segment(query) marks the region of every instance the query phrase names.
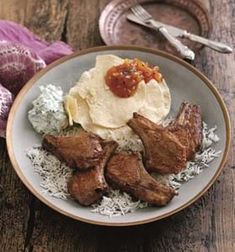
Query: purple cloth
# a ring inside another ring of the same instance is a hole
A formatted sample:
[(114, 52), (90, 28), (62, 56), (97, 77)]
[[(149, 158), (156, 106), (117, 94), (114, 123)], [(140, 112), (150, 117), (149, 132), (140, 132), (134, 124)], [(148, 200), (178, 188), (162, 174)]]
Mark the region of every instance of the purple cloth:
[(11, 106), (13, 102), (13, 96), (10, 91), (9, 91), (4, 87), (0, 84), (0, 137), (5, 137), (6, 131), (7, 120), (9, 111)]
[(46, 64), (49, 64), (54, 61), (66, 55), (70, 54), (74, 51), (73, 50), (70, 46), (65, 43), (61, 41), (57, 41), (53, 43), (50, 43), (43, 40), (21, 25), (18, 24), (11, 21), (4, 20), (0, 20), (0, 40), (4, 40), (12, 42), (19, 42), (28, 47), (44, 60)]
[(0, 79), (2, 83), (0, 85), (0, 137), (5, 137), (5, 133), (8, 114), (13, 101), (13, 97), (12, 93), (17, 94), (19, 90), (35, 73), (37, 71), (46, 66), (45, 63), (48, 64), (64, 56), (72, 53), (73, 49), (68, 45), (61, 41), (57, 41), (52, 44), (41, 39), (26, 28), (14, 22), (5, 20), (0, 20), (0, 41), (7, 41), (0, 43)]

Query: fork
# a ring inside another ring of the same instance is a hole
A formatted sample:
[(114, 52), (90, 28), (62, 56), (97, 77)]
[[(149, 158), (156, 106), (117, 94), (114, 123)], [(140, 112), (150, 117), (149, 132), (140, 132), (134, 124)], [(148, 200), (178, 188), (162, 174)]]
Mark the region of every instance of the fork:
[(181, 43), (181, 41), (172, 36), (164, 26), (157, 26), (153, 18), (141, 5), (138, 4), (132, 7), (131, 8), (131, 9), (135, 16), (140, 19), (144, 23), (152, 25), (155, 29), (156, 31), (160, 31), (163, 36), (167, 39), (172, 46), (176, 48), (176, 49), (183, 58), (191, 60), (194, 60), (195, 56), (194, 52), (186, 46), (185, 45)]

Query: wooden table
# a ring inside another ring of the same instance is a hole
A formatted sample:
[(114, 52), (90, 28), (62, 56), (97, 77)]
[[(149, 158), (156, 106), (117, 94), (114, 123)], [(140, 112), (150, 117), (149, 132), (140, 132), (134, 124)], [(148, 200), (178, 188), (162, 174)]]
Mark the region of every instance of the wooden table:
[[(230, 252), (235, 251), (235, 219), (234, 215), (235, 197), (235, 146), (233, 142), (226, 168), (216, 182), (203, 197), (190, 207), (167, 219), (137, 227), (117, 228), (94, 226), (70, 219), (50, 209), (38, 200), (29, 192), (18, 178), (11, 165), (7, 154), (5, 140), (1, 138), (0, 143), (0, 251), (6, 252), (19, 251), (131, 251), (221, 251)], [(0, 18), (13, 20), (23, 24), (42, 37), (48, 40), (62, 40), (66, 41), (75, 48), (82, 49), (103, 44), (99, 34), (98, 25), (98, 19), (101, 11), (109, 0), (46, 0), (39, 0), (35, 1), (27, 0), (0, 0)], [(213, 81), (223, 96), (232, 116), (232, 123), (234, 122), (235, 106), (235, 54), (223, 55), (205, 48), (197, 56), (195, 66)], [(223, 41), (235, 47), (235, 0), (210, 0), (210, 15), (214, 26), (211, 34), (211, 38)]]

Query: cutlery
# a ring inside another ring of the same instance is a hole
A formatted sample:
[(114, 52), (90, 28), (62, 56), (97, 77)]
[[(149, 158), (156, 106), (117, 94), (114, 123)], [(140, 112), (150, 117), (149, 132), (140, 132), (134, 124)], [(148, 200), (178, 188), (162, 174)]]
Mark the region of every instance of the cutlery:
[(148, 24), (144, 22), (135, 15), (133, 14), (128, 14), (127, 17), (127, 19), (135, 23), (148, 27), (152, 29), (155, 29), (155, 26), (161, 26), (165, 27), (172, 36), (177, 37), (181, 37), (186, 38), (192, 41), (200, 43), (210, 48), (222, 53), (232, 53), (233, 49), (229, 46), (223, 43), (210, 40), (194, 34), (190, 33), (185, 30), (169, 25), (165, 24), (155, 20), (152, 21), (152, 24)]
[(183, 43), (169, 33), (165, 26), (159, 25), (158, 25), (155, 23), (153, 17), (140, 5), (138, 4), (132, 7), (131, 8), (131, 9), (135, 16), (140, 19), (143, 23), (150, 25), (151, 25), (151, 27), (157, 31), (161, 32), (162, 35), (169, 41), (172, 46), (176, 48), (176, 49), (183, 58), (191, 60), (194, 60), (195, 56), (194, 52), (186, 46), (182, 44)]

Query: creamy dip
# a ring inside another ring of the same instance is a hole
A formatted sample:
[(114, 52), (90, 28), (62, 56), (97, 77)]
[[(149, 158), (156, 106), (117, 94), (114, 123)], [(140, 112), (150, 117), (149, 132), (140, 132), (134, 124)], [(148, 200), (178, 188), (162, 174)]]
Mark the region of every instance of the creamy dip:
[(51, 84), (44, 86), (39, 86), (41, 93), (36, 100), (32, 101), (33, 107), (28, 113), (28, 118), (32, 125), (35, 130), (39, 133), (44, 134), (44, 133), (51, 134), (57, 134), (64, 128), (68, 125), (67, 117), (64, 109), (63, 102), (63, 92), (61, 87), (57, 87)]

